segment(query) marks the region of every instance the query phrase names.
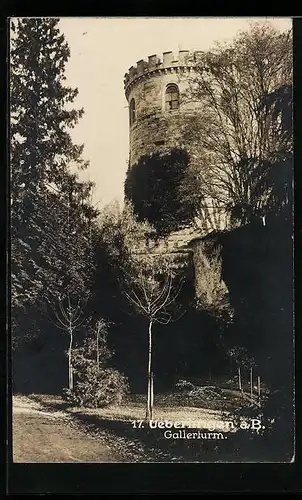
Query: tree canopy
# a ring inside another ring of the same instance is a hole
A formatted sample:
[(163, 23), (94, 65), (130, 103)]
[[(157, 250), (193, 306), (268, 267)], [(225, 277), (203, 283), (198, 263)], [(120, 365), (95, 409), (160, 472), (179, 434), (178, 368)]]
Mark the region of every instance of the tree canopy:
[(59, 19), (30, 18), (11, 21), (10, 84), (10, 99), (11, 125), (10, 129), (11, 153), (10, 159), (11, 181), (11, 231), (12, 315), (14, 330), (21, 337), (26, 338), (26, 324), (32, 334), (37, 334), (38, 328), (35, 323), (48, 303), (52, 303), (60, 295), (68, 293), (83, 293), (89, 280), (91, 229), (96, 213), (91, 204), (92, 183), (80, 181), (77, 170), (86, 168), (88, 164), (82, 157), (83, 145), (74, 145), (69, 130), (76, 125), (83, 113), (83, 109), (72, 109), (71, 105), (79, 92), (65, 85), (65, 67), (70, 55), (69, 47), (59, 29)]
[[(232, 214), (235, 219), (242, 223), (249, 221), (254, 217), (261, 217), (270, 211), (274, 210), (278, 201), (273, 180), (279, 173), (292, 150), (291, 117), (291, 103), (290, 92), (292, 76), (292, 44), (290, 32), (283, 33), (275, 29), (269, 24), (256, 24), (248, 31), (242, 32), (231, 42), (219, 44), (212, 50), (201, 54), (190, 83), (190, 87), (184, 99), (202, 104), (202, 112), (198, 111), (183, 119), (183, 142), (189, 145), (190, 158), (199, 170), (204, 199), (213, 200)], [(287, 185), (288, 179), (285, 173), (282, 178)]]
[[(195, 176), (195, 172), (189, 168), (189, 158), (188, 153), (184, 150), (176, 148), (165, 154), (157, 153), (141, 158), (136, 165), (132, 166), (128, 171), (125, 183), (125, 197), (131, 201), (135, 212), (141, 221), (146, 220), (153, 225), (156, 230), (158, 235), (165, 235), (190, 223), (193, 219), (196, 213), (201, 194), (200, 186), (198, 184), (198, 177)], [(194, 197), (189, 188), (194, 183)]]

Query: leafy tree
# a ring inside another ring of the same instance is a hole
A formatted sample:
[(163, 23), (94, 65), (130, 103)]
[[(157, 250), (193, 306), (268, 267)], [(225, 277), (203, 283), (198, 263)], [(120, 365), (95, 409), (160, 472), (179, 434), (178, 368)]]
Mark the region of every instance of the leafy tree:
[(269, 94), (266, 94), (262, 100), (262, 104), (264, 107), (273, 108), (273, 116), (275, 125), (280, 135), (280, 141), (285, 134), (284, 138), (287, 144), (287, 150), (292, 150), (292, 133), (293, 129), (292, 125), (292, 84), (286, 83), (279, 87)]
[(258, 367), (254, 359), (247, 350), (247, 349), (241, 346), (235, 346), (227, 351), (227, 355), (231, 362), (232, 367), (234, 361), (237, 369), (238, 377), (238, 383), (239, 389), (243, 394), (242, 375), (242, 370), (247, 370), (250, 374), (252, 369)]
[(129, 256), (134, 250), (141, 251), (146, 248), (147, 243), (154, 233), (154, 228), (146, 221), (140, 221), (138, 216), (135, 212), (133, 204), (127, 199), (122, 209), (117, 201), (105, 206), (100, 215), (98, 221), (100, 232), (100, 240), (107, 248), (111, 259), (120, 265), (122, 261), (126, 262)]
[[(26, 329), (26, 318), (37, 306), (62, 292), (62, 287), (74, 280), (70, 275), (74, 273), (74, 265), (79, 256), (74, 252), (80, 248), (78, 243), (75, 247), (72, 235), (76, 234), (78, 238), (85, 221), (85, 230), (87, 234), (87, 217), (90, 223), (95, 216), (91, 208), (89, 194), (91, 190), (91, 183), (79, 183), (76, 173), (71, 173), (71, 168), (86, 169), (87, 163), (82, 158), (83, 146), (74, 145), (68, 130), (76, 125), (84, 110), (71, 109), (71, 105), (79, 91), (64, 85), (65, 75), (65, 67), (70, 55), (68, 46), (59, 30), (57, 19), (37, 18), (35, 19), (12, 19), (11, 24), (10, 82), (10, 110), (11, 126), (10, 131), (11, 153), (11, 230), (12, 314), (14, 331)], [(87, 257), (87, 245), (79, 262), (83, 265), (83, 259)], [(76, 274), (80, 277), (78, 268)]]
[[(155, 153), (149, 156), (145, 156), (140, 159), (137, 164), (133, 166), (129, 169), (125, 183), (125, 197), (132, 202), (134, 209), (140, 221), (146, 220), (153, 225), (159, 235), (165, 235), (181, 227), (190, 223), (196, 213), (196, 207), (199, 206), (198, 179), (193, 170), (189, 168), (189, 158), (186, 150), (174, 149), (170, 152), (165, 154)], [(191, 184), (195, 184), (195, 196), (193, 196), (189, 188)]]
[(261, 104), (264, 109), (268, 110), (267, 112), (271, 113), (274, 121), (275, 132), (284, 143), (284, 150), (276, 157), (275, 162), (272, 161), (267, 177), (267, 183), (271, 190), (271, 197), (274, 204), (274, 209), (275, 213), (284, 213), (286, 220), (291, 218), (293, 198), (293, 189), (292, 185), (293, 177), (293, 141), (292, 106), (292, 85), (284, 84), (263, 98)]
[(48, 192), (47, 197), (47, 203), (45, 207), (52, 211), (53, 217), (44, 221), (44, 229), (38, 259), (43, 272), (43, 300), (51, 304), (60, 296), (76, 295), (87, 298), (91, 285), (94, 267), (94, 259), (93, 250), (97, 237), (97, 227), (95, 219), (97, 212), (89, 203), (91, 185), (79, 182), (75, 175), (69, 175), (67, 187), (63, 186), (59, 193)]
[[(274, 210), (277, 202), (273, 185), (270, 179), (280, 167), (280, 162), (292, 147), (292, 139), (289, 126), (290, 104), (287, 92), (291, 84), (292, 72), (292, 50), (291, 33), (281, 33), (268, 24), (256, 24), (247, 32), (240, 33), (231, 43), (217, 44), (216, 48), (200, 56), (189, 90), (185, 99), (198, 102), (203, 112), (197, 111), (183, 120), (183, 140), (189, 147), (191, 161), (198, 165), (204, 198), (208, 203), (215, 200), (221, 208), (228, 211), (238, 223), (245, 223), (256, 217), (263, 217), (269, 212)], [(287, 102), (281, 120), (278, 119), (281, 102)], [(275, 106), (263, 105), (273, 98)]]
[(128, 269), (130, 257), (133, 251), (144, 251), (147, 243), (154, 231), (150, 224), (143, 222), (139, 222), (137, 217), (134, 213), (133, 208), (130, 202), (126, 202), (122, 209), (117, 202), (113, 202), (101, 210), (98, 220), (98, 229), (95, 234), (94, 254), (95, 266), (92, 289), (91, 306), (93, 310), (100, 312), (102, 316), (107, 318), (114, 322), (124, 321), (123, 312), (128, 307), (125, 307), (125, 300), (120, 290), (119, 283), (119, 279), (123, 272)]
[[(70, 174), (68, 181), (68, 186), (60, 191), (61, 196), (57, 193), (48, 193), (47, 200), (47, 208), (52, 210), (53, 217), (45, 221), (42, 242), (37, 260), (41, 266), (43, 278), (43, 288), (41, 292), (41, 302), (40, 311), (45, 313), (53, 325), (66, 332), (69, 337), (69, 346), (67, 351), (69, 380), (69, 389), (73, 389), (73, 372), (72, 361), (75, 336), (79, 331), (88, 313), (87, 303), (91, 294), (93, 275), (95, 267), (93, 249), (95, 243), (97, 229), (93, 220), (96, 214), (94, 210), (89, 203), (89, 196), (90, 184), (80, 183), (75, 176)], [(64, 195), (67, 190), (67, 199), (64, 201)]]
[(70, 56), (70, 50), (58, 28), (59, 19), (38, 18), (34, 19), (18, 19), (11, 24), (10, 81), (11, 139), (12, 191), (13, 199), (17, 198), (17, 194), (36, 192), (45, 187), (45, 182), (58, 182), (72, 163), (83, 169), (88, 165), (81, 157), (83, 146), (74, 145), (68, 130), (76, 124), (83, 113), (83, 109), (77, 110), (67, 110), (66, 106), (73, 102), (78, 93), (78, 89), (73, 89), (64, 85), (66, 64)]

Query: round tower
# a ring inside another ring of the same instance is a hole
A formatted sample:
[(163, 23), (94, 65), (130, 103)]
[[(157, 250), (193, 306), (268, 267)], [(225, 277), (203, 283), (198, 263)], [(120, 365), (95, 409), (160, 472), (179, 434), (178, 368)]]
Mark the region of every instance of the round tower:
[(201, 54), (201, 51), (190, 52), (186, 50), (180, 50), (175, 58), (173, 52), (164, 52), (162, 57), (152, 55), (148, 57), (148, 61), (142, 60), (138, 61), (136, 65), (130, 68), (124, 79), (124, 88), (129, 107), (129, 167), (133, 166), (142, 156), (158, 152), (167, 152), (172, 148), (177, 146), (179, 131), (178, 123), (181, 116), (197, 106), (184, 101), (183, 96), (189, 84), (189, 78), (192, 74), (198, 58)]

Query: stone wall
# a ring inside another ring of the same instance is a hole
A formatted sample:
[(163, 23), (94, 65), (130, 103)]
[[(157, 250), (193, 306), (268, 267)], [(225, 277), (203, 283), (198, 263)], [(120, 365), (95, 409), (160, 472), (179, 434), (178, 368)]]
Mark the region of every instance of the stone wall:
[[(195, 56), (187, 51), (180, 51), (178, 58), (174, 59), (173, 53), (164, 53), (163, 62), (156, 56), (149, 56), (149, 62), (139, 61), (136, 68), (132, 67), (125, 76), (125, 93), (130, 106), (131, 99), (135, 99), (135, 110), (136, 118), (135, 122), (129, 125), (129, 160), (130, 166), (134, 165), (141, 156), (148, 155), (157, 152), (165, 153), (179, 144), (179, 138), (180, 130), (178, 125), (182, 115), (191, 112), (197, 106), (184, 102), (184, 96), (189, 84), (189, 80), (194, 71)], [(180, 96), (180, 105), (178, 110), (165, 111), (165, 96), (166, 86), (171, 83), (178, 85)]]
[[(149, 56), (147, 61), (142, 60), (138, 61), (136, 66), (132, 66), (125, 75), (124, 82), (125, 94), (130, 108), (131, 99), (135, 100), (135, 121), (131, 124), (129, 118), (129, 164), (130, 168), (137, 163), (142, 156), (149, 155), (157, 152), (168, 153), (172, 148), (183, 147), (190, 153), (190, 146), (183, 143), (181, 125), (184, 119), (201, 108), (201, 104), (191, 103), (186, 97), (186, 92), (195, 73), (195, 66), (202, 54), (200, 51), (191, 52), (187, 51), (179, 51), (176, 56), (171, 52), (165, 52), (162, 57), (155, 55)], [(213, 200), (207, 200), (207, 206), (201, 211), (199, 220), (192, 221), (192, 227), (187, 231), (182, 229), (165, 242), (168, 252), (183, 251), (183, 246), (193, 238), (191, 232), (195, 231), (194, 227), (198, 227), (199, 234), (205, 235), (212, 231), (225, 229), (229, 223), (225, 214), (217, 207), (213, 208)], [(168, 84), (176, 84), (179, 90), (180, 104), (178, 109), (166, 111), (165, 106), (165, 92)]]

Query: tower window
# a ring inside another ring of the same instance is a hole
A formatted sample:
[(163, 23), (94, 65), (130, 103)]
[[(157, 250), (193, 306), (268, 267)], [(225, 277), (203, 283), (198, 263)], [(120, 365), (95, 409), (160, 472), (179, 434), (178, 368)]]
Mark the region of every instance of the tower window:
[(179, 107), (179, 90), (177, 85), (175, 84), (169, 84), (166, 89), (165, 100), (165, 109), (169, 111), (169, 110), (178, 109)]
[(129, 115), (130, 113), (130, 125), (131, 125), (135, 122), (136, 118), (135, 103), (135, 101), (133, 97), (130, 102)]

